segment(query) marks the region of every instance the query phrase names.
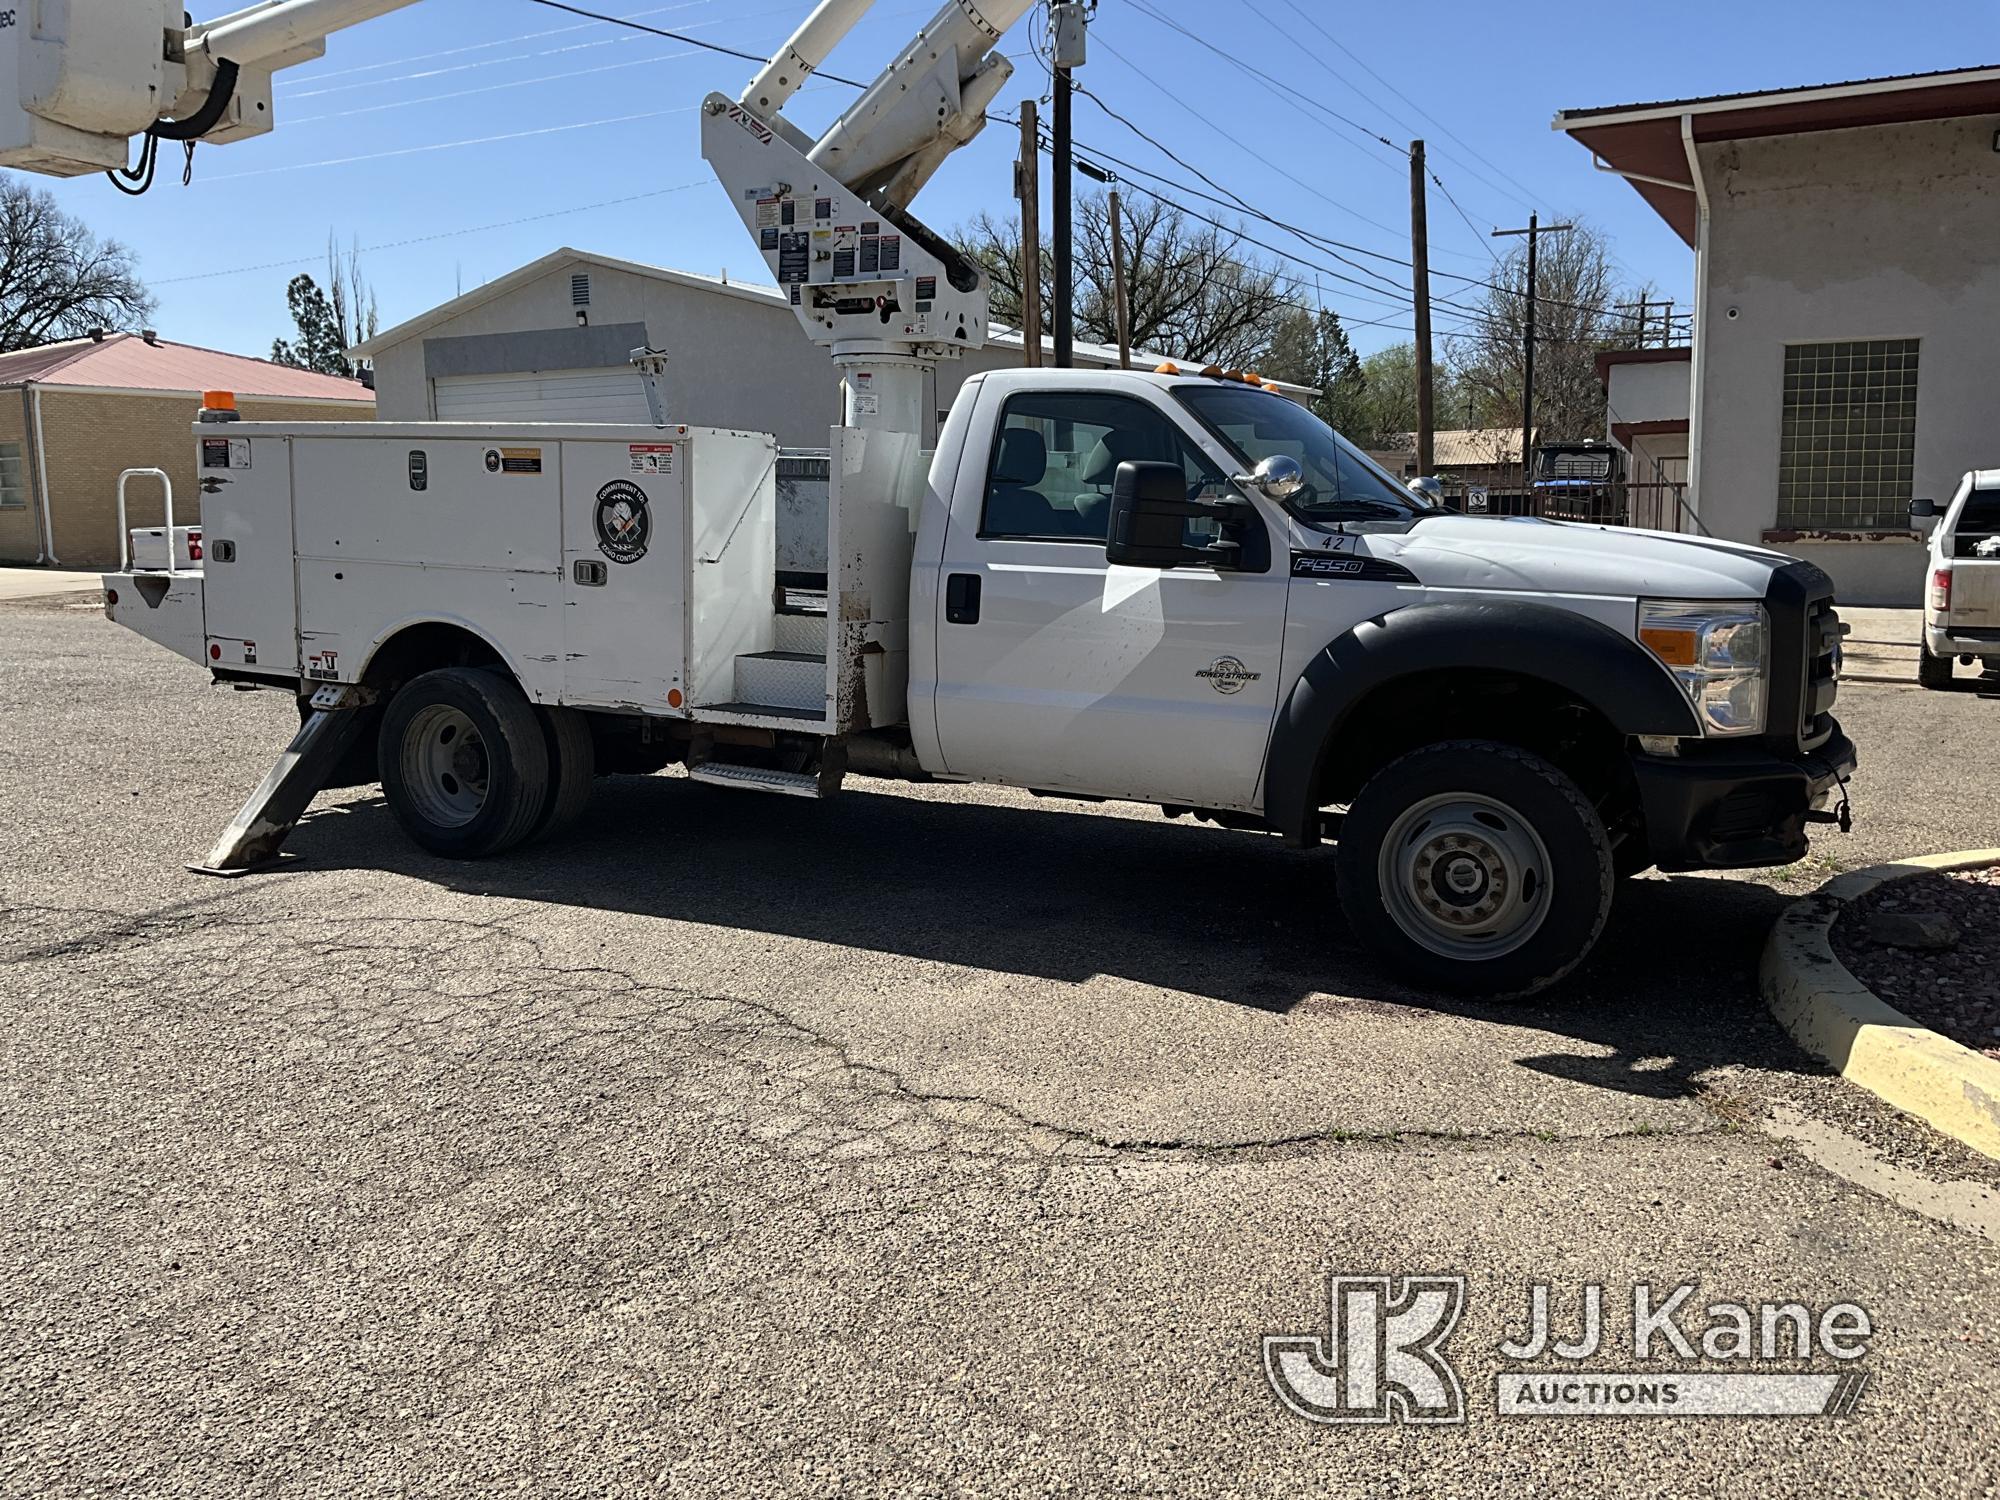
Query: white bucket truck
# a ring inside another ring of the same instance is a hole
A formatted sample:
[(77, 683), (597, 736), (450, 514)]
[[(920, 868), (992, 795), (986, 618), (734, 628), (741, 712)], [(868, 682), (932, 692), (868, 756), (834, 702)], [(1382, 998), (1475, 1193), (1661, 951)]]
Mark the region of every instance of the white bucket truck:
[(1348, 921), (1418, 984), (1517, 995), (1557, 980), (1596, 942), (1621, 873), (1787, 863), (1805, 855), (1809, 822), (1844, 821), (1854, 751), (1833, 716), (1840, 628), (1825, 575), (1773, 552), (1685, 537), (1447, 514), (1414, 497), (1303, 408), (1235, 372), (1019, 370), (968, 380), (930, 453), (915, 436), (926, 368), (985, 337), (982, 277), (906, 210), (943, 157), (973, 135), (1008, 66), (992, 46), (1029, 1), (951, 5), (817, 142), (786, 122), (781, 107), (867, 2), (828, 0), (740, 97), (706, 101), (703, 147), (813, 340), (831, 348), (847, 397), (825, 454), (785, 454), (769, 435), (668, 424), (639, 427), (201, 423), (203, 560), (107, 576), (111, 617), (207, 665), (218, 681), (299, 694), (304, 727), (208, 861), (229, 872), (266, 860), (322, 785), (377, 780), (412, 838), (451, 856), (490, 856), (573, 819), (597, 774), (684, 766), (695, 780), (818, 799), (857, 775), (1007, 784), (1063, 797), (1130, 800), (1306, 846), (1331, 839)]

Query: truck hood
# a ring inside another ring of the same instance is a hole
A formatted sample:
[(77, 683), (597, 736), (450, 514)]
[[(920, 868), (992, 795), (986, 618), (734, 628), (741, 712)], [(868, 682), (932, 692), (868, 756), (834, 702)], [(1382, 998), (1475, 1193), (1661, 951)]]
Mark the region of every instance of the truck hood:
[(1372, 551), (1395, 558), (1429, 585), (1498, 590), (1537, 590), (1570, 594), (1709, 599), (1762, 598), (1772, 572), (1792, 559), (1765, 548), (1672, 533), (1524, 518), (1496, 518), (1448, 515), (1425, 519), (1397, 538), (1377, 534)]

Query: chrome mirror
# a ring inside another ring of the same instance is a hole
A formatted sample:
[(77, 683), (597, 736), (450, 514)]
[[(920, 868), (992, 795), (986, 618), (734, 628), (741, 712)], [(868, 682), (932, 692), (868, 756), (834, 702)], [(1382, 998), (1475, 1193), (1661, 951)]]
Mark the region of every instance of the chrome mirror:
[(1302, 467), (1296, 459), (1281, 454), (1267, 457), (1259, 462), (1252, 474), (1237, 476), (1234, 482), (1256, 490), (1272, 500), (1281, 503), (1289, 499), (1304, 487), (1305, 481)]

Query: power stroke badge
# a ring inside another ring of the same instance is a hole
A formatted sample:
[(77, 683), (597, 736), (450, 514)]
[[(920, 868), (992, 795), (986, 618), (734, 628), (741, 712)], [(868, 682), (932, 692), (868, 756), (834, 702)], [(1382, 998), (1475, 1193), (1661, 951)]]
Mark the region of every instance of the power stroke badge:
[(651, 523), (648, 497), (637, 485), (625, 480), (614, 480), (603, 486), (596, 495), (595, 526), (601, 552), (614, 563), (629, 564), (645, 557), (650, 539)]
[(1260, 680), (1262, 674), (1248, 669), (1241, 660), (1232, 656), (1219, 657), (1209, 667), (1197, 670), (1196, 677), (1207, 681), (1219, 694), (1232, 695), (1241, 691), (1245, 685)]

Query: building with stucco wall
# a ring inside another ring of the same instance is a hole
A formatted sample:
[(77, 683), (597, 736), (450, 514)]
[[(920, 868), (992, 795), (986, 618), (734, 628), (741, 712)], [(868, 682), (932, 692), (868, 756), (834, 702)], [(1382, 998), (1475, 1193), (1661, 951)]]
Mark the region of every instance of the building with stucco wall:
[(1906, 517), (1911, 499), (1948, 497), (1964, 471), (2000, 463), (1995, 397), (2000, 381), (2000, 67), (1563, 113), (1555, 123), (1631, 184), (1696, 253), (1696, 325), (1684, 361), (1608, 365), (1612, 428), (1637, 429), (1656, 457), (1674, 456), (1668, 422), (1685, 421), (1687, 505), (1702, 527), (1720, 537), (1769, 544), (1825, 567), (1848, 602), (1911, 605), (1921, 600), (1924, 553)]
[[(194, 427), (204, 390), (231, 390), (244, 420), (363, 421), (373, 413), (372, 394), (359, 383), (137, 334), (115, 333), (0, 354), (0, 562), (84, 568), (115, 567), (119, 560), (117, 493), (120, 473), (133, 468), (162, 468), (172, 480), (177, 525), (200, 522)], [(162, 514), (161, 486), (147, 479), (131, 485), (130, 525), (158, 525)]]

